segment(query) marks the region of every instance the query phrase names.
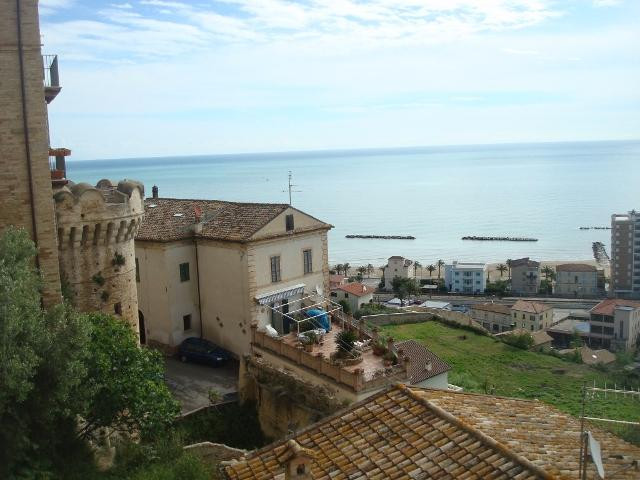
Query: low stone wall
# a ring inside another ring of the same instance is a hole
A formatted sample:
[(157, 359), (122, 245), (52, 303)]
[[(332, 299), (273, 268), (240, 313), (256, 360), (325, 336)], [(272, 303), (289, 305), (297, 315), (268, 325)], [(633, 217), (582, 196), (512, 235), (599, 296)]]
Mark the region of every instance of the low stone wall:
[(366, 323), (374, 326), (407, 324), (416, 323), (421, 323), (434, 320), (434, 317), (438, 317), (450, 322), (465, 326), (477, 328), (486, 333), (486, 329), (468, 315), (460, 312), (420, 307), (414, 308), (421, 311), (416, 311), (396, 313), (390, 313), (366, 316), (361, 317)]

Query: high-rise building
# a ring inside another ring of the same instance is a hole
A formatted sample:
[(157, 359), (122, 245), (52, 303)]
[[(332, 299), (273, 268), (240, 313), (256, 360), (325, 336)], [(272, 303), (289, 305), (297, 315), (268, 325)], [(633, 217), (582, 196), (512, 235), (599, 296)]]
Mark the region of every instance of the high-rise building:
[(630, 298), (640, 298), (640, 213), (633, 210), (625, 214), (613, 214), (611, 222), (611, 254), (610, 295), (615, 297)]

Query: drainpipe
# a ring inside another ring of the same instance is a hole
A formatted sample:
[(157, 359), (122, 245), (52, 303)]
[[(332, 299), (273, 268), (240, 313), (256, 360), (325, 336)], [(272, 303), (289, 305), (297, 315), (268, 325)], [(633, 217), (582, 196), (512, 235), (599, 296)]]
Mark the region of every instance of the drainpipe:
[[(16, 0), (17, 18), (18, 51), (19, 61), (21, 96), (25, 151), (27, 162), (30, 204), (34, 242), (38, 248), (38, 239), (36, 215), (33, 180), (33, 174), (30, 144), (30, 139), (28, 125), (28, 112), (26, 96), (25, 76), (24, 67), (23, 48), (21, 18), (21, 9), (20, 0)], [(35, 258), (36, 269), (40, 267), (38, 249)]]
[(200, 338), (204, 338), (203, 325), (202, 309), (201, 304), (200, 281), (200, 266), (198, 258), (198, 244), (196, 239), (194, 239), (195, 249), (196, 262), (197, 274), (197, 281), (198, 299), (198, 303), (200, 323)]

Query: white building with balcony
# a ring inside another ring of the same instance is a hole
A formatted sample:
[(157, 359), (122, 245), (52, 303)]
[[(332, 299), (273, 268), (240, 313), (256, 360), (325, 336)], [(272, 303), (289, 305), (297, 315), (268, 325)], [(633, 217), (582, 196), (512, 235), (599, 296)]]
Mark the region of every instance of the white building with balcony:
[(486, 287), (486, 264), (480, 263), (463, 262), (453, 261), (452, 264), (445, 265), (445, 284), (449, 291), (453, 293), (478, 294), (483, 293)]

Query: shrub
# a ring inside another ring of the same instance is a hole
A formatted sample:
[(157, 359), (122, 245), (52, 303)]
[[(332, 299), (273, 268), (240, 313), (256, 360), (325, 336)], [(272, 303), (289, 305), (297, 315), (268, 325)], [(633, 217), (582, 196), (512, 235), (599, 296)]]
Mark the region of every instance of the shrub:
[(112, 261), (112, 265), (117, 266), (124, 266), (126, 261), (124, 256), (118, 252), (116, 252)]
[(507, 344), (520, 349), (527, 350), (533, 346), (534, 340), (532, 336), (527, 332), (519, 334), (511, 334), (502, 336), (502, 341)]
[(344, 313), (349, 314), (351, 313), (351, 309), (349, 304), (346, 300), (342, 299), (344, 300), (340, 300), (338, 303), (342, 306)]
[(337, 334), (335, 341), (339, 351), (343, 353), (351, 353), (354, 348), (355, 342), (357, 340), (357, 336), (355, 332), (350, 330), (343, 330)]
[(97, 285), (102, 286), (105, 284), (105, 280), (100, 271), (98, 273), (92, 276), (92, 281), (97, 284)]

